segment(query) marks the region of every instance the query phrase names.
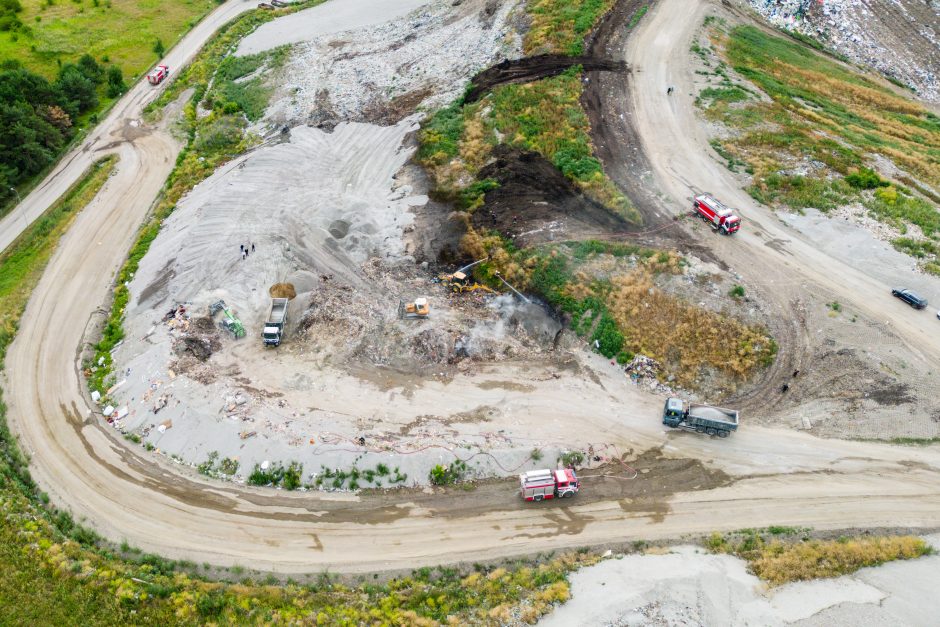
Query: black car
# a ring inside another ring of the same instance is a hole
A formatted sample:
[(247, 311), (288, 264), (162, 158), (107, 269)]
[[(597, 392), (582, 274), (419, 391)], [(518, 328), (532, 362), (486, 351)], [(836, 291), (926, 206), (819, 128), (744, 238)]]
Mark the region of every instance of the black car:
[(909, 289), (893, 289), (892, 294), (917, 309), (923, 309), (927, 307), (928, 302), (925, 298), (921, 297)]

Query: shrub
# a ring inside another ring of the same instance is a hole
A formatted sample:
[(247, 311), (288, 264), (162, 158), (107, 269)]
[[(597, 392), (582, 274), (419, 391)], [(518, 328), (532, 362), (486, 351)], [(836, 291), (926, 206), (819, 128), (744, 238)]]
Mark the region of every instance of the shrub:
[(733, 298), (740, 298), (744, 297), (745, 293), (745, 289), (742, 285), (736, 284), (729, 290), (729, 295)]
[(881, 178), (876, 172), (868, 168), (861, 168), (858, 172), (854, 172), (844, 177), (846, 182), (852, 187), (858, 189), (873, 189), (890, 185), (890, 183)]
[(585, 456), (583, 452), (579, 451), (567, 451), (562, 453), (559, 458), (563, 466), (568, 467), (576, 467), (583, 463)]

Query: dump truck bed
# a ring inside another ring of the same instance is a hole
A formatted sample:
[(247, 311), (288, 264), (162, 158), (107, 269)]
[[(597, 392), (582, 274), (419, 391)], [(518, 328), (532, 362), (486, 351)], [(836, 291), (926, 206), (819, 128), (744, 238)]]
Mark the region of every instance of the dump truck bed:
[(689, 419), (696, 419), (725, 425), (731, 429), (737, 429), (739, 418), (739, 411), (727, 409), (712, 406), (691, 404), (689, 410)]
[(270, 314), (268, 324), (272, 323), (277, 324), (284, 321), (288, 304), (288, 298), (276, 298), (272, 300), (272, 305)]

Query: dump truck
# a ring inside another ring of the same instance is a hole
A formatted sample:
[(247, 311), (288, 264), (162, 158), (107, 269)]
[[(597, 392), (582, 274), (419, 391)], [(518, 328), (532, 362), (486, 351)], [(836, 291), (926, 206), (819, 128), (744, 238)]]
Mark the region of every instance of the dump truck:
[(262, 332), (263, 341), (266, 346), (278, 346), (281, 342), (283, 333), (287, 320), (287, 315), (289, 298), (273, 298), (270, 313), (267, 320), (264, 324), (263, 333)]
[(705, 405), (692, 404), (682, 399), (673, 397), (666, 400), (663, 415), (663, 424), (675, 428), (679, 428), (724, 438), (737, 429), (739, 421), (739, 411)]
[(524, 500), (529, 501), (539, 501), (556, 498), (567, 498), (575, 495), (580, 490), (580, 482), (572, 468), (550, 470), (549, 469), (530, 471), (520, 475), (521, 493)]
[(704, 194), (694, 197), (693, 210), (716, 231), (729, 235), (738, 231), (741, 225), (741, 218), (735, 215), (733, 210), (720, 202), (709, 194)]
[(147, 76), (148, 82), (152, 85), (158, 85), (169, 75), (170, 71), (168, 66), (164, 64), (159, 64)]

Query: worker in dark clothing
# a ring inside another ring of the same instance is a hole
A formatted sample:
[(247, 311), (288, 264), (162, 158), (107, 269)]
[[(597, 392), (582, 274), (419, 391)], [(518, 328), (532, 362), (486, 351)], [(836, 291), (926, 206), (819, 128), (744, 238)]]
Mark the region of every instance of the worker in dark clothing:
[(667, 95), (671, 95), (673, 92), (674, 91), (674, 87), (673, 86), (669, 86), (667, 89)]

